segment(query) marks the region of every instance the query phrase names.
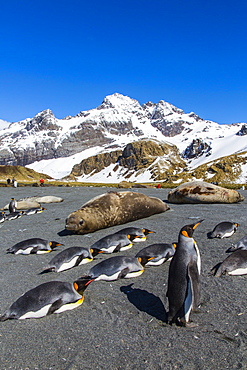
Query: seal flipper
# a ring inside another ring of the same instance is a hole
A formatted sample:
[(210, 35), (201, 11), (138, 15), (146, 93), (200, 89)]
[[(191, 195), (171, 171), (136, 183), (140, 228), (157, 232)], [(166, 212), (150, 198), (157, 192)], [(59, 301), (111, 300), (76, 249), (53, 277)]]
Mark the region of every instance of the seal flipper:
[(192, 310), (196, 310), (198, 307), (200, 303), (200, 278), (196, 261), (190, 261), (188, 265), (188, 275), (191, 283), (192, 297)]

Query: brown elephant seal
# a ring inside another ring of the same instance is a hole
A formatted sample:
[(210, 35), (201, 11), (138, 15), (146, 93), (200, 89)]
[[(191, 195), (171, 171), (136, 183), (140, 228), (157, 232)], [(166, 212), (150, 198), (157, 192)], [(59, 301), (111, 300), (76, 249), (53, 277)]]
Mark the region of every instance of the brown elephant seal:
[(168, 193), (168, 201), (172, 203), (178, 203), (176, 204), (187, 203), (236, 203), (244, 200), (244, 197), (238, 192), (236, 190), (228, 189), (209, 183), (201, 181), (194, 181), (182, 184)]
[(111, 192), (105, 193), (90, 200), (86, 203), (78, 210), (69, 215), (66, 221), (66, 229), (77, 234), (84, 234), (93, 232), (97, 230), (133, 221), (159, 213), (164, 212), (169, 209), (169, 206), (161, 200), (155, 197), (150, 197), (141, 193), (124, 191), (120, 192), (115, 192)]

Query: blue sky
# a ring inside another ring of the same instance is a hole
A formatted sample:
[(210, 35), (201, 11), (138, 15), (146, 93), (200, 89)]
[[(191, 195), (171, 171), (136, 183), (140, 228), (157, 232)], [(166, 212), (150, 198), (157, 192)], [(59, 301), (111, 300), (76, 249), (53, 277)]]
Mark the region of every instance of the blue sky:
[(0, 2), (1, 31), (0, 48), (0, 118), (12, 122), (30, 117), (47, 108), (51, 109), (57, 118), (62, 118), (68, 115), (75, 115), (81, 111), (97, 107), (107, 95), (117, 92), (138, 100), (142, 104), (148, 101), (156, 103), (161, 99), (171, 103), (187, 112), (193, 111), (201, 117), (221, 123), (247, 122), (247, 30), (246, 26), (247, 0), (213, 0), (115, 0), (93, 1), (75, 0), (9, 0)]

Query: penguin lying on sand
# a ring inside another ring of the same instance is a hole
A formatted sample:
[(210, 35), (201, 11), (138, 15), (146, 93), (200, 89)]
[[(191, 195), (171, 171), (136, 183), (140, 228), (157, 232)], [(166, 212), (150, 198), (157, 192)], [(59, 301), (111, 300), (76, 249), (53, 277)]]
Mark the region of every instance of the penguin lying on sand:
[(21, 320), (31, 318), (40, 318), (55, 313), (60, 313), (67, 310), (71, 310), (77, 307), (83, 303), (84, 298), (83, 294), (89, 283), (79, 279), (73, 283), (57, 281), (52, 281), (44, 283), (28, 291), (17, 299), (4, 314), (0, 317), (0, 321), (5, 321), (9, 319), (19, 319)]
[(39, 213), (41, 213), (45, 210), (47, 209), (43, 207), (38, 207), (40, 208), (29, 208), (28, 210), (24, 211), (24, 215), (31, 215)]
[(238, 223), (228, 222), (230, 221), (225, 221), (218, 224), (214, 227), (213, 231), (208, 233), (208, 238), (226, 238), (231, 236), (236, 232), (239, 225)]
[(201, 220), (194, 224), (184, 226), (180, 231), (176, 250), (169, 267), (169, 271), (167, 295), (169, 303), (168, 323), (170, 324), (175, 323), (181, 326), (190, 326), (189, 321), (190, 312), (198, 307), (200, 298), (200, 284), (201, 260), (199, 250), (193, 236), (194, 231), (196, 228), (203, 220)]
[(3, 211), (1, 212), (0, 213), (0, 223), (3, 223), (5, 221), (6, 217), (5, 212)]
[(160, 265), (168, 260), (172, 258), (175, 252), (176, 244), (158, 243), (157, 244), (153, 244), (146, 247), (140, 250), (136, 255), (136, 257), (142, 257), (153, 258), (146, 263), (145, 266), (156, 266)]
[(155, 231), (152, 231), (148, 229), (142, 228), (132, 227), (129, 227), (122, 229), (116, 232), (115, 234), (119, 234), (132, 235), (136, 237), (132, 240), (135, 242), (138, 242), (145, 241), (148, 234), (153, 233), (155, 233)]
[(95, 265), (89, 270), (88, 274), (80, 277), (86, 281), (97, 281), (101, 280), (106, 281), (113, 281), (122, 278), (130, 278), (140, 276), (144, 271), (144, 267), (148, 259), (143, 257), (137, 257), (115, 256), (104, 260)]
[(59, 272), (73, 268), (73, 267), (88, 263), (89, 262), (93, 261), (94, 256), (101, 252), (100, 251), (84, 248), (85, 247), (73, 246), (75, 247), (70, 247), (62, 251), (52, 258), (51, 260), (46, 267), (42, 272), (42, 273), (51, 272)]
[(24, 211), (14, 211), (16, 212), (12, 212), (8, 214), (5, 214), (5, 219), (6, 221), (10, 221), (21, 217), (22, 215), (23, 217)]
[(219, 263), (212, 268), (211, 270), (213, 274), (217, 277), (218, 277), (224, 274), (229, 275), (243, 275), (247, 274), (247, 250), (238, 249), (229, 255), (223, 262)]
[(64, 245), (55, 241), (49, 241), (44, 239), (38, 238), (31, 238), (33, 239), (29, 239), (19, 242), (13, 246), (7, 249), (7, 253), (20, 254), (26, 254), (24, 255), (31, 254), (41, 254), (48, 253), (55, 249), (57, 246), (61, 246)]
[(246, 235), (242, 238), (236, 243), (226, 250), (226, 253), (233, 252), (240, 249), (245, 250), (247, 250), (247, 235)]
[(122, 251), (129, 249), (133, 246), (132, 242), (135, 237), (136, 236), (122, 234), (118, 233), (120, 234), (111, 234), (104, 237), (99, 240), (93, 244), (90, 248), (95, 249), (101, 250), (102, 252), (109, 253), (117, 252)]

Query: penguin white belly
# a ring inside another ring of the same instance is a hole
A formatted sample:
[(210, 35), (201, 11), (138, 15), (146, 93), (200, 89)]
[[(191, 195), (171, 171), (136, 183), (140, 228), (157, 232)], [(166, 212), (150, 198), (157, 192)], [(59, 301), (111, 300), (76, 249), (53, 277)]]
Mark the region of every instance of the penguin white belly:
[(93, 261), (93, 258), (83, 258), (81, 262), (80, 261), (79, 266), (90, 262)]
[(146, 241), (146, 236), (142, 237), (137, 237), (132, 241), (135, 242), (141, 242)]
[(194, 246), (196, 250), (197, 254), (197, 265), (199, 274), (200, 276), (201, 270), (201, 259), (199, 249), (196, 242), (194, 240)]
[(15, 252), (16, 256), (18, 254), (22, 254), (26, 255), (30, 254), (33, 248), (34, 247), (30, 247), (25, 249), (20, 249)]
[(35, 253), (38, 254), (43, 254), (51, 252), (51, 250), (39, 250)]
[(221, 239), (224, 238), (226, 238), (232, 236), (234, 234), (235, 230), (231, 230), (233, 231), (227, 233), (227, 231), (222, 237), (221, 235)]
[(130, 249), (133, 245), (131, 242), (130, 244), (120, 248), (120, 251), (124, 251)]
[(60, 272), (65, 270), (70, 269), (75, 266), (75, 264), (78, 258), (78, 256), (75, 257), (68, 262), (64, 262), (58, 269), (57, 272)]
[(60, 307), (58, 310), (54, 311), (54, 313), (61, 313), (68, 310), (71, 310), (79, 306), (83, 303), (84, 299), (84, 296), (82, 296), (78, 301), (71, 303), (66, 304)]
[(117, 272), (114, 274), (109, 276), (105, 274), (103, 274), (99, 275), (96, 279), (95, 277), (95, 281), (103, 280), (104, 281), (108, 281), (117, 280), (119, 276), (119, 274), (122, 272), (117, 271), (119, 272)]
[[(158, 266), (164, 263), (165, 259), (165, 257), (160, 259), (156, 261), (155, 260), (155, 259), (150, 261), (146, 263), (146, 266)], [(172, 257), (168, 259), (168, 261), (171, 260)]]
[(49, 304), (36, 311), (31, 311), (27, 312), (18, 319), (20, 320), (32, 318), (40, 318), (46, 316), (52, 304)]
[(101, 248), (100, 250), (106, 253), (110, 253), (109, 254), (114, 252), (115, 248), (116, 250), (117, 245), (114, 245), (108, 248)]
[(143, 270), (135, 271), (136, 272), (131, 272), (127, 274), (126, 275), (124, 278), (131, 278), (140, 276), (144, 271), (144, 268)]
[(247, 267), (243, 268), (239, 268), (235, 270), (228, 272), (227, 271), (228, 275), (243, 275), (247, 274)]
[(192, 308), (192, 294), (191, 283), (190, 279), (188, 280), (187, 295), (184, 302), (185, 321), (188, 322), (189, 320), (190, 313)]

